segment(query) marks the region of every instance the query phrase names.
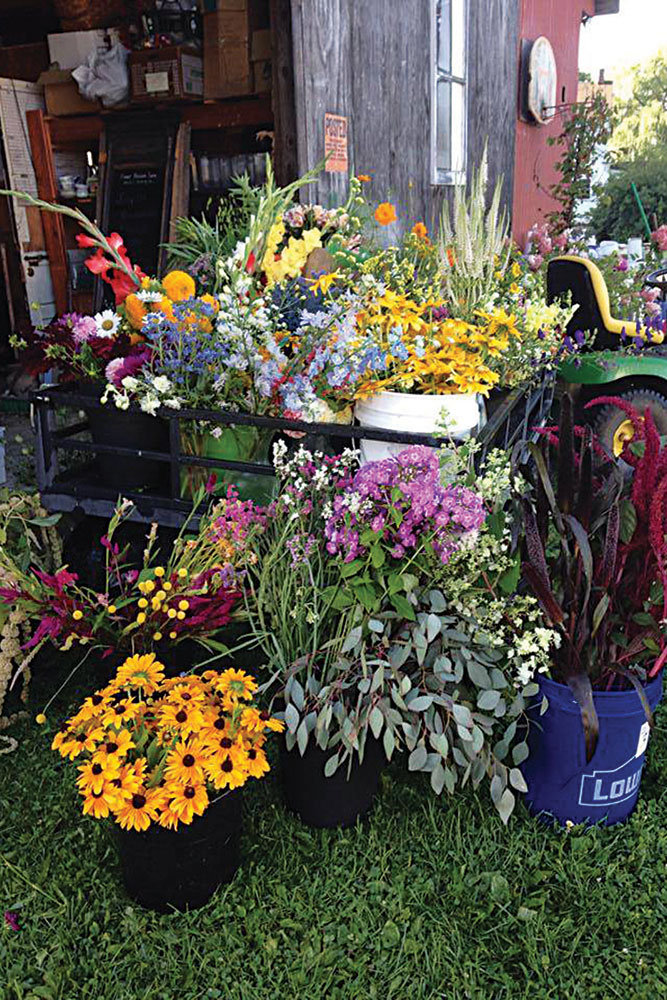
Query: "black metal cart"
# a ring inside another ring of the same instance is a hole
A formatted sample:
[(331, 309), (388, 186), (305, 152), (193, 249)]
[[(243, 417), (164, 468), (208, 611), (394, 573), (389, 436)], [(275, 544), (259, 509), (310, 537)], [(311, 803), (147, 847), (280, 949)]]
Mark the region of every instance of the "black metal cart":
[[(100, 482), (95, 466), (95, 454), (110, 453), (121, 461), (125, 458), (139, 458), (167, 464), (169, 468), (168, 490), (123, 491), (123, 496), (134, 501), (130, 519), (175, 528), (181, 526), (191, 512), (192, 502), (181, 497), (181, 467), (186, 466), (232, 470), (269, 476), (273, 474), (273, 466), (262, 462), (245, 462), (193, 456), (182, 451), (180, 426), (183, 421), (202, 421), (221, 426), (249, 425), (282, 433), (297, 432), (312, 440), (313, 435), (330, 442), (370, 440), (408, 445), (419, 444), (438, 447), (443, 441), (430, 435), (326, 423), (316, 424), (226, 411), (161, 409), (156, 416), (169, 424), (169, 450), (165, 452), (96, 444), (82, 436), (90, 427), (79, 411), (102, 407), (99, 402), (66, 386), (50, 385), (42, 387), (33, 394), (34, 417), (36, 428), (36, 466), (37, 482), (44, 507), (50, 511), (71, 512), (101, 517), (111, 517), (118, 499), (118, 492)], [(521, 442), (535, 437), (535, 429), (545, 424), (552, 405), (556, 374), (551, 374), (537, 387), (514, 390), (493, 402), (487, 422), (478, 434), (481, 459), (492, 448), (513, 449)], [(61, 452), (75, 453), (80, 459), (61, 469), (57, 457)], [(63, 426), (56, 426), (55, 411), (69, 416)]]

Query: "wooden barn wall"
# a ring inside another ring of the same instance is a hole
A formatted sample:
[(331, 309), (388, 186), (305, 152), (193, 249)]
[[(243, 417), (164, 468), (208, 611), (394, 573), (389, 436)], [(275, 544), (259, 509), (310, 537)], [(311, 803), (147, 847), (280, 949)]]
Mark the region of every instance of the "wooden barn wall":
[[(430, 64), (430, 0), (292, 0), (292, 15), (298, 160), (301, 173), (318, 162), (324, 155), (324, 112), (329, 112), (349, 117), (349, 155), (352, 172), (369, 174), (372, 178), (368, 193), (373, 201), (390, 200), (398, 207), (399, 223), (386, 234), (392, 238), (403, 225), (421, 219), (433, 226), (444, 196), (452, 190), (431, 185), (430, 142), (431, 69)], [(504, 193), (509, 208), (513, 184), (515, 123), (517, 111), (518, 0), (469, 0), (468, 73), (468, 169), (479, 161), (486, 139), (489, 145), (489, 176), (492, 185), (497, 177), (504, 174)], [(331, 205), (345, 199), (347, 175), (330, 173), (308, 191), (307, 197)]]

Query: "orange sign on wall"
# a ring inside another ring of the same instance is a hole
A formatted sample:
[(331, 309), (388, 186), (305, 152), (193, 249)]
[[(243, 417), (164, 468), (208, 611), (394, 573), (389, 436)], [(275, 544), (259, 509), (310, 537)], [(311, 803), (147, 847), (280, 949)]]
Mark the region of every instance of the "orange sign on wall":
[(327, 158), (325, 168), (327, 172), (348, 172), (348, 117), (328, 113), (325, 113), (324, 128), (324, 151)]

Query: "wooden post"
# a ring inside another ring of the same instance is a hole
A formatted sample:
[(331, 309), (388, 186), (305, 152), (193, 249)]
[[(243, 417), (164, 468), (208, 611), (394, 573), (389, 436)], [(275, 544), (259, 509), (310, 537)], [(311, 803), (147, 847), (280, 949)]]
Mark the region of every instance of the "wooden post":
[[(54, 203), (59, 196), (50, 134), (44, 114), (41, 110), (28, 110), (26, 117), (39, 198)], [(44, 211), (41, 216), (54, 293), (56, 312), (60, 314), (67, 312), (69, 305), (69, 279), (64, 230), (62, 218), (57, 214)]]
[(191, 127), (189, 123), (181, 122), (177, 129), (174, 154), (174, 170), (172, 182), (171, 203), (169, 226), (169, 240), (173, 241), (175, 237), (174, 224), (176, 220), (189, 214), (190, 168)]
[(299, 174), (296, 134), (296, 120), (294, 78), (294, 65), (291, 0), (270, 0), (270, 12), (272, 43), (272, 101), (274, 124), (273, 159), (274, 170), (278, 184), (283, 186), (295, 180)]

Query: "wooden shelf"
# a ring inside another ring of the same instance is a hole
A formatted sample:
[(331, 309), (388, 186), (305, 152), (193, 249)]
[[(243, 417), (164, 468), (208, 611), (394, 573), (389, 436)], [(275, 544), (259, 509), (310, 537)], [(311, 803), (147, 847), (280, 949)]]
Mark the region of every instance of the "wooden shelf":
[(135, 105), (102, 114), (58, 117), (50, 116), (45, 118), (54, 147), (97, 142), (102, 131), (104, 120), (129, 111), (152, 113), (165, 110), (180, 111), (181, 121), (189, 124), (193, 131), (199, 131), (248, 126), (258, 126), (270, 123), (273, 118), (271, 96), (267, 94), (244, 98), (193, 103), (167, 103), (148, 106)]

